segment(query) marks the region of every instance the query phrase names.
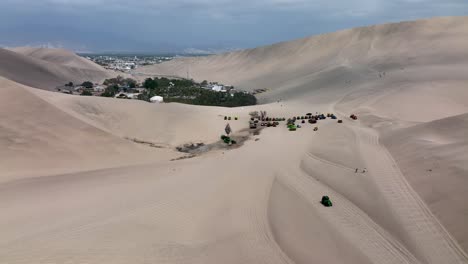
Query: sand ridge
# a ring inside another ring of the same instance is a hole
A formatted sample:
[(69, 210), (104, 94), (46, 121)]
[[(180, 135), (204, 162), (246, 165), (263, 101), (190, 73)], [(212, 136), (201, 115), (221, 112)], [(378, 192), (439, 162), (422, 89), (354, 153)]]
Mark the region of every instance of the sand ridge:
[(85, 81), (100, 82), (107, 78), (110, 78), (117, 75), (115, 73), (108, 71), (92, 62), (80, 57), (70, 52), (64, 52), (60, 50), (41, 49), (39, 54), (25, 52), (21, 49), (17, 52), (10, 50), (0, 48), (0, 59), (2, 63), (0, 66), (0, 76), (31, 87), (55, 91), (57, 86), (61, 86), (71, 81), (77, 83), (81, 83)]
[(64, 49), (48, 48), (21, 47), (20, 47), (12, 48), (10, 50), (27, 56), (46, 61), (53, 63), (60, 64), (66, 66), (77, 68), (81, 68), (90, 70), (103, 71), (103, 68), (95, 63), (72, 52)]

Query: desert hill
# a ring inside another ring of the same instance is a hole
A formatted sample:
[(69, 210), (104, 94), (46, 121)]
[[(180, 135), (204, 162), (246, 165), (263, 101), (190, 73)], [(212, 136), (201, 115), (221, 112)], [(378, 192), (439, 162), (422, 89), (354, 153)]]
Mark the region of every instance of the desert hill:
[[(131, 142), (121, 137), (117, 137), (105, 131), (90, 125), (64, 112), (59, 108), (50, 104), (35, 94), (39, 91), (13, 82), (4, 78), (0, 78), (0, 114), (1, 118), (0, 127), (2, 134), (0, 141), (1, 148), (0, 152), (2, 173), (0, 182), (21, 178), (31, 175), (39, 176), (53, 173), (74, 171), (84, 168), (90, 169), (95, 168), (112, 167), (115, 162), (125, 165), (135, 163), (143, 163), (158, 156), (158, 152)], [(159, 151), (167, 155), (167, 151), (163, 149)], [(57, 93), (57, 95), (66, 97), (66, 95)], [(169, 155), (177, 156), (177, 153)]]
[(0, 48), (0, 59), (2, 63), (0, 66), (0, 76), (28, 86), (48, 90), (55, 90), (56, 87), (64, 84), (70, 81), (78, 83), (88, 80), (95, 82), (100, 82), (107, 78), (111, 78), (114, 74), (91, 62), (85, 60), (70, 52), (64, 52), (61, 50), (40, 49), (35, 52), (26, 52), (26, 49), (21, 49), (17, 52)]
[(15, 48), (11, 48), (12, 51), (31, 57), (66, 66), (91, 70), (102, 71), (103, 68), (91, 61), (79, 56), (72, 52), (64, 49), (46, 48), (22, 47)]
[(465, 195), (468, 191), (466, 175), (468, 171), (467, 161), (468, 157), (466, 150), (468, 146), (468, 138), (466, 134), (468, 127), (468, 113), (456, 116), (449, 117), (399, 130), (384, 137), (383, 141), (401, 167), (402, 171), (413, 187), (421, 196), (440, 220), (444, 223), (465, 249), (468, 247), (467, 232), (465, 227), (466, 211)]
[[(424, 20), (380, 25), (358, 28), (291, 41), (258, 48), (211, 56), (194, 58), (182, 58), (161, 64), (138, 69), (138, 71), (147, 74), (175, 75), (184, 76), (189, 72), (191, 77), (197, 80), (217, 81), (250, 90), (265, 88), (270, 91), (258, 96), (265, 102), (273, 102), (279, 99), (307, 99), (314, 103), (336, 101), (336, 92), (345, 95), (360, 90), (373, 90), (374, 98), (381, 97), (383, 101), (389, 98), (388, 105), (397, 100), (402, 103), (399, 107), (411, 107), (412, 98), (401, 102), (397, 91), (405, 90), (412, 94), (411, 98), (424, 96), (424, 102), (420, 104), (421, 112), (431, 111), (434, 115), (432, 119), (436, 119), (466, 112), (466, 100), (456, 98), (466, 98), (466, 90), (460, 87), (468, 79), (462, 68), (468, 63), (465, 48), (468, 44), (468, 17), (447, 17)], [(427, 121), (426, 117), (410, 116), (413, 121)], [(405, 111), (404, 116), (417, 115), (416, 111)], [(361, 101), (355, 100), (356, 104), (350, 108), (359, 106)], [(448, 112), (444, 107), (453, 103)]]
[[(142, 73), (148, 74), (185, 76), (188, 71), (195, 80), (217, 81), (249, 90), (264, 88), (269, 89), (258, 96), (265, 102), (275, 102), (279, 100), (282, 107), (331, 104), (332, 108), (342, 113), (358, 113), (362, 123), (375, 129), (384, 135), (382, 141), (394, 156), (405, 175), (432, 210), (449, 227), (466, 249), (466, 237), (462, 227), (467, 209), (460, 194), (467, 192), (463, 187), (468, 183), (468, 178), (464, 176), (468, 171), (465, 165), (466, 157), (459, 152), (467, 142), (456, 133), (463, 133), (466, 122), (461, 117), (468, 112), (468, 91), (465, 86), (468, 80), (464, 70), (468, 65), (468, 54), (464, 47), (468, 45), (468, 17), (444, 17), (424, 20), (395, 23), (358, 28), (235, 52), (198, 58), (182, 58), (161, 64), (138, 69)], [(426, 129), (444, 138), (443, 142), (423, 140)], [(430, 177), (425, 176), (434, 162), (442, 167)], [(341, 159), (335, 153), (331, 156), (323, 151), (329, 160)], [(334, 142), (348, 146), (348, 140)], [(345, 160), (349, 163), (350, 152)]]

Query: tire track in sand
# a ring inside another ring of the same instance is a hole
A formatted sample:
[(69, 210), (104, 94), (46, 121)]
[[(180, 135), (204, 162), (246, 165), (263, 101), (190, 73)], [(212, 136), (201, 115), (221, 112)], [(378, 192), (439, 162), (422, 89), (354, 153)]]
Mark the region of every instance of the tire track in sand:
[[(294, 190), (312, 206), (315, 211), (316, 209), (328, 224), (347, 240), (351, 242), (356, 248), (369, 258), (372, 263), (394, 264), (407, 263), (420, 263), (401, 245), (392, 237), (376, 224), (363, 212), (351, 202), (325, 185), (314, 180), (309, 175), (304, 172), (294, 172), (288, 169), (288, 174), (283, 173), (282, 175), (291, 175), (284, 179), (277, 179)], [(320, 195), (326, 193), (333, 196), (334, 203), (332, 210), (324, 207), (319, 203)]]
[(358, 146), (368, 169), (373, 178), (378, 189), (390, 206), (389, 211), (396, 215), (395, 219), (399, 221), (398, 225), (402, 230), (400, 238), (419, 260), (425, 263), (468, 263), (468, 259), (466, 255), (451, 236), (444, 228), (419, 197), (406, 180), (388, 151), (380, 144), (377, 132), (369, 128), (365, 128), (351, 125), (350, 128), (354, 130), (357, 136)]
[(257, 249), (257, 259), (255, 259), (255, 263), (263, 263), (268, 264), (272, 263), (285, 264), (295, 264), (293, 262), (277, 242), (271, 228), (268, 213), (272, 187), (276, 177), (272, 176), (267, 178), (264, 183), (266, 188), (259, 189), (258, 203), (254, 204), (245, 210), (244, 214), (248, 217), (251, 231), (255, 236), (254, 240), (249, 241), (250, 246)]

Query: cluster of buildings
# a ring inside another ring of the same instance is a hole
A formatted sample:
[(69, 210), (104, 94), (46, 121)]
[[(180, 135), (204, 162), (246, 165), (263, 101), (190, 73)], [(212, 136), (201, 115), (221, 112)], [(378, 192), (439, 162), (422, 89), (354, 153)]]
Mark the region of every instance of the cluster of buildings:
[[(81, 95), (87, 91), (88, 95), (97, 96), (101, 96), (105, 91), (107, 87), (105, 85), (94, 83), (92, 88), (88, 88), (81, 85), (74, 85), (70, 83), (70, 86), (69, 84), (57, 87), (57, 91), (68, 94)], [(139, 99), (139, 95), (143, 94), (146, 90), (146, 88), (142, 87), (131, 88), (125, 85), (119, 87), (119, 91), (114, 95), (114, 98), (125, 99)], [(233, 86), (229, 86), (216, 83), (205, 83), (200, 86), (200, 89), (204, 89), (216, 92), (229, 94), (233, 97), (235, 93), (241, 92), (236, 90)], [(150, 100), (150, 102), (155, 103), (160, 103), (164, 102), (164, 98), (161, 96), (153, 96)], [(174, 83), (170, 82), (168, 87), (173, 87)], [(245, 91), (241, 91), (246, 93), (249, 93)], [(195, 99), (186, 97), (190, 99)]]
[(229, 86), (216, 83), (208, 83), (210, 84), (202, 85), (201, 88), (217, 92), (226, 93), (232, 94), (230, 95), (233, 96), (234, 96), (235, 93), (240, 92), (233, 87), (234, 86)]
[(105, 90), (106, 86), (98, 84), (94, 84), (92, 88), (87, 88), (81, 85), (73, 86), (68, 86), (66, 85), (57, 87), (57, 91), (67, 94), (81, 94), (85, 91), (91, 92), (94, 95), (98, 95), (102, 94)]
[[(63, 93), (70, 94), (81, 95), (84, 91), (88, 91), (94, 96), (99, 96), (105, 91), (106, 87), (98, 84), (94, 84), (92, 88), (87, 88), (80, 85), (76, 86), (63, 86), (57, 87), (58, 91)], [(137, 100), (139, 96), (145, 91), (145, 88), (135, 88), (121, 87), (120, 91), (114, 95), (114, 98), (123, 99), (132, 99)], [(153, 96), (150, 100), (150, 102), (155, 103), (163, 103), (164, 101), (163, 96)], [(127, 90), (129, 91), (124, 91)]]
[[(138, 97), (141, 93), (142, 92), (134, 93), (124, 92), (120, 92), (114, 96), (114, 98), (125, 99), (138, 99)], [(164, 98), (161, 96), (154, 96), (148, 99), (152, 103), (162, 103), (164, 102)]]
[(151, 65), (160, 63), (174, 59), (173, 57), (165, 56), (141, 55), (129, 56), (131, 55), (88, 55), (84, 57), (102, 66), (107, 69), (123, 72), (128, 72), (137, 68), (140, 66)]

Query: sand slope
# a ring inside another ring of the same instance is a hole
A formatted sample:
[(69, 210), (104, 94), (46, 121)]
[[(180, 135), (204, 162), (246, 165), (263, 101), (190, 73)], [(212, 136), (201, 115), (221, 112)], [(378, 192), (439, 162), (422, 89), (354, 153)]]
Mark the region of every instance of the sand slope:
[[(215, 107), (203, 107), (180, 104), (152, 104), (135, 100), (116, 100), (112, 98), (105, 98), (97, 97), (87, 98), (56, 93), (52, 94), (38, 90), (32, 92), (69, 114), (83, 121), (122, 138), (129, 137), (156, 143), (164, 146), (168, 145), (174, 147), (183, 143), (196, 142), (212, 142), (219, 139), (220, 133), (224, 132), (225, 121), (224, 116), (240, 116), (238, 111), (232, 109)], [(248, 123), (234, 120), (230, 123), (234, 132), (248, 128)], [(204, 129), (195, 134), (190, 127), (199, 127)], [(241, 113), (243, 119), (247, 118), (247, 112)]]
[(422, 124), (395, 132), (385, 137), (384, 142), (397, 161), (410, 182), (433, 211), (466, 250), (468, 246), (466, 223), (468, 208), (466, 201), (466, 193), (468, 193), (468, 170), (467, 163), (468, 155), (466, 151), (468, 147), (468, 138), (466, 134), (468, 127), (468, 114), (451, 117)]
[[(267, 102), (282, 99), (297, 105), (331, 104), (342, 113), (357, 112), (363, 124), (375, 128), (391, 137), (391, 131), (421, 123), (468, 113), (468, 91), (465, 86), (468, 80), (464, 70), (468, 65), (468, 58), (463, 47), (468, 44), (467, 17), (451, 17), (364, 27), (248, 50), (201, 58), (183, 58), (166, 63), (140, 69), (145, 74), (161, 74), (185, 76), (188, 70), (196, 80), (219, 81), (249, 89), (268, 88), (269, 92), (259, 95)], [(462, 244), (467, 238), (456, 223), (464, 222), (466, 209), (457, 193), (464, 193), (463, 189), (452, 187), (467, 185), (461, 169), (442, 169), (443, 178), (451, 188), (441, 186), (442, 190), (425, 189), (425, 194), (421, 186), (415, 187), (437, 215), (444, 215), (440, 219), (455, 233)], [(405, 172), (417, 168), (422, 155), (429, 160), (427, 148), (414, 145), (418, 138), (417, 134), (409, 138), (393, 137), (390, 149)], [(330, 147), (317, 144), (315, 153), (323, 159), (350, 166), (362, 164), (362, 157), (351, 159), (356, 150), (342, 153), (330, 151)], [(434, 149), (429, 152), (441, 154), (449, 151), (452, 155), (442, 162), (450, 164), (457, 161), (466, 162), (466, 157), (458, 155), (454, 145), (445, 145), (446, 152), (440, 153)], [(350, 148), (350, 135), (332, 141), (333, 146)], [(461, 202), (448, 204), (440, 201), (444, 196)], [(426, 186), (438, 185), (437, 180), (425, 179)], [(405, 156), (393, 151), (399, 146), (407, 151)], [(452, 142), (459, 142), (448, 134), (441, 133)], [(430, 205), (435, 198), (439, 202), (439, 208)], [(408, 157), (416, 151), (421, 154)], [(338, 181), (331, 186), (337, 188)], [(279, 103), (285, 106), (289, 103)]]
[[(2, 170), (1, 182), (27, 177), (48, 175), (66, 171), (87, 170), (147, 162), (158, 157), (164, 157), (168, 158), (179, 156), (168, 149), (157, 149), (145, 147), (115, 136), (75, 118), (43, 100), (30, 91), (34, 88), (29, 88), (0, 77), (0, 129), (1, 133), (0, 142), (0, 162)], [(14, 98), (19, 100), (10, 100)]]
[(103, 69), (102, 67), (96, 64), (91, 61), (79, 56), (73, 52), (63, 49), (40, 48), (28, 47), (18, 47), (14, 48), (11, 48), (12, 51), (31, 57), (66, 66), (91, 70), (102, 71)]
[[(358, 28), (291, 41), (258, 48), (199, 58), (183, 58), (157, 65), (140, 68), (138, 72), (149, 74), (161, 74), (186, 76), (188, 70), (191, 77), (197, 80), (217, 81), (250, 90), (265, 87), (271, 91), (259, 96), (269, 103), (278, 99), (310, 98), (312, 100), (336, 100), (337, 88), (343, 94), (343, 88), (348, 87), (347, 92), (353, 87), (367, 85), (371, 82), (382, 81), (378, 74), (386, 71), (386, 77), (394, 75), (394, 82), (379, 86), (383, 88), (400, 86), (402, 82), (420, 84), (424, 81), (442, 81), (467, 80), (462, 68), (467, 62), (467, 56), (459, 56), (466, 53), (468, 25), (468, 17), (451, 17)], [(431, 75), (425, 74), (425, 67), (432, 67)]]
[[(439, 18), (355, 29), (244, 51), (202, 58), (178, 60), (142, 69), (150, 74), (182, 74), (189, 63), (194, 77), (254, 88), (271, 88), (261, 98), (272, 103), (259, 106), (229, 109), (171, 104), (156, 105), (135, 101), (63, 95), (26, 87), (5, 79), (0, 79), (0, 136), (1, 177), (0, 182), (0, 256), (9, 263), (371, 263), (466, 263), (466, 189), (466, 119), (468, 94), (465, 88), (468, 59), (463, 45), (467, 44), (467, 18)], [(283, 126), (265, 129), (239, 148), (214, 150), (194, 158), (170, 161), (185, 154), (175, 152), (173, 147), (184, 143), (201, 141), (208, 144), (217, 141), (225, 125), (224, 115), (238, 116), (241, 120), (229, 122), (238, 136), (248, 125), (248, 111), (266, 109), (271, 116), (289, 117), (312, 112), (333, 112), (345, 122), (337, 125), (336, 120), (319, 121), (317, 132), (308, 124), (294, 132), (287, 131)], [(318, 203), (323, 195), (329, 195), (335, 204), (330, 209)], [(153, 148), (124, 139), (135, 138), (156, 143), (160, 148)], [(352, 112), (358, 113), (359, 121), (353, 121), (347, 117)]]
[(43, 56), (35, 56), (25, 53), (27, 55), (4, 49), (0, 49), (0, 59), (2, 62), (0, 66), (0, 76), (28, 86), (49, 90), (55, 90), (56, 87), (64, 84), (70, 81), (78, 83), (88, 80), (95, 82), (100, 82), (114, 75), (113, 73), (107, 71), (92, 63), (87, 63), (77, 62), (76, 55), (69, 53), (64, 53), (59, 50), (40, 50)]

